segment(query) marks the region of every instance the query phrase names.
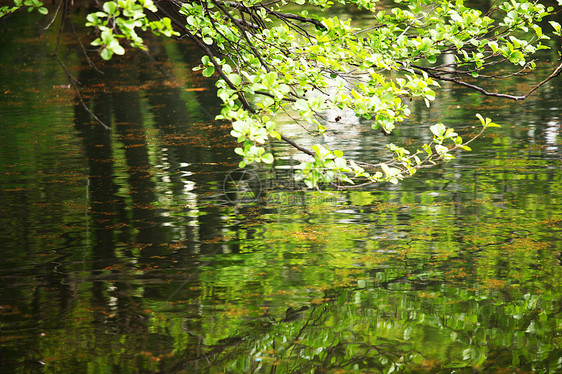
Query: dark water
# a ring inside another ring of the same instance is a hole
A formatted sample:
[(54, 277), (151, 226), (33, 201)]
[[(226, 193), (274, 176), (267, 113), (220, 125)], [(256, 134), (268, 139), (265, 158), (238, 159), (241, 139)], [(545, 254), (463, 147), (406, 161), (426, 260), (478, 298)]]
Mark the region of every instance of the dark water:
[[(97, 125), (79, 101), (56, 60), (48, 56), (56, 42), (56, 33), (28, 27), (37, 18), (12, 17), (0, 37), (0, 373), (57, 373), (386, 372), (562, 372), (562, 243), (561, 80), (554, 81), (524, 103), (512, 103), (445, 85), (437, 96), (441, 99), (430, 109), (414, 102), (412, 121), (394, 139), (423, 138), (428, 127), (439, 120), (469, 135), (478, 124), (474, 114), (483, 113), (502, 125), (471, 145), (474, 150), (398, 184), (350, 191), (307, 191), (290, 180), (288, 166), (298, 162), (298, 156), (282, 144), (271, 145), (279, 160), (277, 168), (254, 170), (245, 176), (250, 191), (261, 192), (257, 201), (228, 184), (228, 173), (238, 168), (229, 126), (212, 120), (220, 109), (212, 85), (190, 69), (200, 57), (192, 45), (150, 41), (151, 56), (134, 52), (108, 63), (95, 60), (103, 75), (89, 65), (71, 35), (64, 35), (61, 57), (81, 84), (83, 100), (112, 131)], [(386, 139), (351, 124), (326, 140), (331, 146), (365, 158), (374, 158)], [(550, 64), (533, 77), (503, 83), (501, 88), (517, 94), (547, 75)]]

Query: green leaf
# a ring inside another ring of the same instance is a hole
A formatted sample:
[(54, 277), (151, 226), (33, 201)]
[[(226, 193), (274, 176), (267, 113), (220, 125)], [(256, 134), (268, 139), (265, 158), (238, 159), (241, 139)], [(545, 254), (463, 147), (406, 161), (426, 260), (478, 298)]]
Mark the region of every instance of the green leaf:
[(113, 54), (113, 52), (111, 49), (107, 48), (103, 48), (100, 53), (100, 56), (105, 60), (110, 60)]
[(261, 156), (261, 161), (262, 161), (267, 164), (272, 164), (274, 162), (274, 158), (272, 154), (270, 153), (266, 153)]
[(228, 78), (233, 84), (237, 86), (241, 84), (242, 82), (242, 78), (240, 75), (236, 74), (230, 74), (229, 73)]
[(265, 96), (260, 103), (263, 108), (267, 108), (273, 105), (275, 102), (271, 97)]
[(486, 122), (482, 116), (481, 114), (477, 113), (476, 116), (481, 122), (481, 123), (484, 127), (486, 126)]
[(114, 1), (110, 1), (103, 4), (103, 9), (107, 14), (111, 14), (110, 15), (115, 13), (117, 9), (117, 5)]
[(441, 122), (430, 127), (431, 132), (437, 137), (443, 136), (446, 130), (446, 128)]
[(215, 71), (215, 67), (213, 65), (209, 65), (211, 66), (207, 66), (202, 72), (202, 75), (206, 77), (209, 77), (213, 75)]
[(124, 48), (122, 47), (116, 39), (113, 39), (107, 48), (111, 50), (112, 50), (112, 52), (118, 55), (123, 55), (125, 52)]

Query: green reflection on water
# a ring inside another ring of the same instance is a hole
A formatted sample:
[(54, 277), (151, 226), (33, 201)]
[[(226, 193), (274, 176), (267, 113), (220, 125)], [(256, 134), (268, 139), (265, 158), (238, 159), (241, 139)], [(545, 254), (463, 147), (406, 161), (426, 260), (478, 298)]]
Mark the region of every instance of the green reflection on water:
[[(503, 126), (450, 164), (427, 171), (396, 186), (379, 186), (377, 190), (337, 192), (306, 191), (269, 171), (258, 171), (266, 187), (257, 201), (233, 207), (221, 191), (226, 173), (236, 167), (228, 126), (209, 120), (218, 110), (212, 89), (188, 71), (196, 59), (193, 49), (152, 41), (151, 49), (162, 70), (156, 69), (139, 53), (100, 67), (106, 72), (101, 77), (72, 51), (67, 61), (84, 86), (84, 97), (90, 108), (114, 129), (110, 133), (95, 125), (66, 87), (63, 74), (47, 55), (55, 34), (46, 33), (47, 44), (27, 36), (2, 35), (2, 86), (0, 150), (0, 233), (3, 243), (0, 264), (0, 368), (2, 372), (296, 372), (438, 372), (561, 371), (561, 237), (560, 87), (554, 84), (519, 107), (485, 99), (450, 86), (444, 100), (430, 110), (415, 106), (412, 124), (399, 134), (417, 138), (419, 127), (438, 120), (455, 123), (468, 132), (475, 112), (486, 110), (500, 118)], [(353, 144), (357, 152), (370, 155), (378, 137), (363, 137)], [(7, 74), (16, 59), (34, 60), (34, 67)], [(32, 47), (15, 50), (18, 43)], [(289, 152), (275, 144), (275, 151)]]

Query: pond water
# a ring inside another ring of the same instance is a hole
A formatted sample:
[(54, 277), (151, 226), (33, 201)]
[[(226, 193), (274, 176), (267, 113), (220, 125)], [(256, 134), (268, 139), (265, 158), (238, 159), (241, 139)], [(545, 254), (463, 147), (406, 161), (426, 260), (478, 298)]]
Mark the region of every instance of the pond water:
[[(476, 131), (478, 112), (503, 125), (472, 144), (473, 152), (459, 154), (453, 162), (422, 172), (398, 184), (346, 191), (308, 191), (290, 179), (290, 167), (298, 157), (284, 144), (271, 145), (280, 161), (275, 169), (254, 169), (240, 173), (229, 126), (212, 120), (220, 109), (212, 84), (190, 70), (201, 55), (192, 45), (150, 40), (151, 55), (133, 52), (107, 63), (95, 60), (102, 74), (88, 64), (72, 35), (63, 34), (60, 56), (80, 84), (83, 101), (112, 131), (95, 123), (83, 106), (51, 53), (56, 43), (56, 30), (43, 31), (37, 17), (17, 15), (0, 32), (0, 336), (0, 373), (107, 373), (392, 372), (438, 373), (461, 372), (562, 372), (562, 190), (561, 79), (553, 81), (522, 104), (491, 98), (445, 84), (431, 110), (415, 101), (409, 125), (394, 134), (395, 141), (424, 137), (429, 126), (440, 121), (466, 134)], [(359, 126), (350, 126), (325, 141), (358, 157), (373, 158), (386, 139)], [(537, 77), (522, 77), (497, 85), (512, 93), (523, 92), (548, 75), (553, 63), (540, 70)], [(245, 180), (246, 191), (231, 181)]]

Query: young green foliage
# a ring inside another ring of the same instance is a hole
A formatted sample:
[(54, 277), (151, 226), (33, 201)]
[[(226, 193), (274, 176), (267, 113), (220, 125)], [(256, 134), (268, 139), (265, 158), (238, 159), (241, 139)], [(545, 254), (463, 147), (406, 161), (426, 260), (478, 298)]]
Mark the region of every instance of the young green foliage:
[[(341, 4), (369, 12), (362, 22), (370, 26), (362, 29), (351, 20), (325, 16), (332, 1), (310, 0), (263, 2), (257, 0), (229, 1), (212, 0), (179, 4), (173, 22), (177, 30), (172, 28), (170, 19), (165, 17), (158, 21), (148, 21), (144, 12), (161, 13), (151, 1), (122, 0), (104, 3), (102, 11), (90, 14), (87, 23), (99, 30), (99, 36), (92, 44), (100, 47), (101, 56), (106, 59), (125, 52), (119, 40), (128, 40), (133, 47), (145, 48), (135, 29), (149, 29), (167, 36), (183, 35), (191, 38), (205, 54), (198, 69), (206, 77), (217, 75), (217, 93), (224, 106), (218, 118), (232, 123), (232, 134), (240, 144), (236, 151), (242, 158), (240, 167), (256, 163), (272, 164), (275, 158), (268, 150), (270, 141), (281, 139), (310, 157), (298, 167), (302, 179), (311, 187), (323, 182), (339, 185), (358, 178), (370, 183), (384, 181), (394, 183), (426, 166), (454, 158), (453, 151), (471, 149), (467, 146), (474, 138), (464, 141), (454, 129), (441, 124), (430, 126), (433, 141), (409, 150), (393, 143), (387, 144), (389, 161), (349, 160), (342, 153), (318, 144), (309, 149), (302, 147), (279, 129), (279, 124), (290, 118), (312, 133), (325, 134), (334, 123), (327, 113), (352, 112), (360, 119), (357, 125), (364, 124), (390, 135), (410, 115), (409, 100), (422, 100), (429, 107), (434, 99), (439, 81), (449, 81), (469, 87), (488, 95), (520, 100), (528, 97), (490, 93), (473, 83), (475, 78), (486, 79), (497, 65), (504, 63), (519, 66), (519, 73), (531, 71), (535, 66), (532, 54), (547, 47), (541, 42), (549, 38), (538, 23), (553, 10), (537, 2), (511, 0), (495, 4), (487, 13), (465, 6), (463, 1), (395, 0), (395, 8), (380, 8), (378, 0), (339, 0)], [(299, 13), (286, 13), (286, 9), (295, 9), (294, 4), (307, 6)], [(478, 115), (484, 129), (496, 125)], [(561, 34), (560, 25), (552, 21), (553, 34)]]
[(0, 6), (0, 19), (1, 19), (23, 9), (26, 9), (30, 12), (36, 9), (40, 13), (44, 15), (48, 14), (48, 9), (44, 5), (42, 1), (38, 0), (14, 0), (12, 5)]
[(95, 27), (99, 32), (99, 36), (90, 44), (100, 47), (100, 54), (103, 59), (108, 60), (115, 54), (120, 55), (124, 54), (125, 50), (119, 41), (120, 39), (127, 40), (131, 46), (142, 49), (146, 49), (143, 43), (143, 39), (137, 34), (137, 28), (145, 32), (148, 28), (157, 35), (163, 35), (169, 37), (180, 35), (172, 29), (171, 21), (168, 17), (164, 17), (159, 20), (152, 21), (148, 19), (145, 10), (155, 13), (158, 11), (152, 0), (119, 0), (105, 2), (102, 7), (103, 10), (88, 15), (86, 26)]

